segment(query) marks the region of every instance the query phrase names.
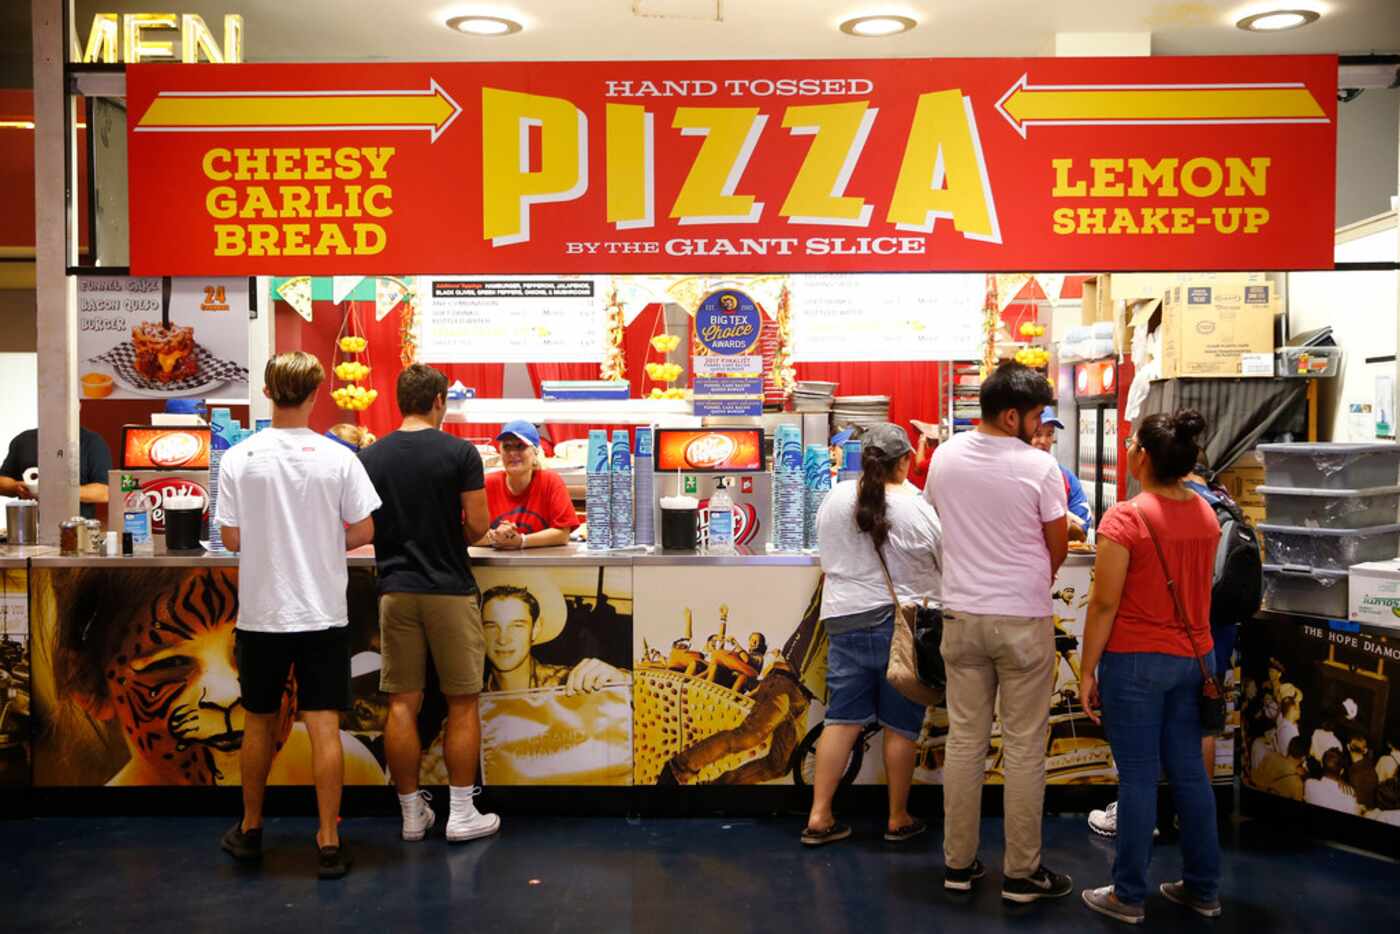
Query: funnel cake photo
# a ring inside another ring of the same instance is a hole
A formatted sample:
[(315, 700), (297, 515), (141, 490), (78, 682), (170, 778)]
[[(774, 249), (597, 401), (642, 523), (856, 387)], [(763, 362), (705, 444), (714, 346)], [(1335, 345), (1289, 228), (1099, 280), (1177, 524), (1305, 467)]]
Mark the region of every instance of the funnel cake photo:
[(147, 321), (135, 327), (132, 332), (132, 344), (136, 354), (135, 369), (142, 376), (150, 380), (164, 384), (195, 377), (199, 372), (192, 327), (172, 325), (168, 328), (158, 322)]

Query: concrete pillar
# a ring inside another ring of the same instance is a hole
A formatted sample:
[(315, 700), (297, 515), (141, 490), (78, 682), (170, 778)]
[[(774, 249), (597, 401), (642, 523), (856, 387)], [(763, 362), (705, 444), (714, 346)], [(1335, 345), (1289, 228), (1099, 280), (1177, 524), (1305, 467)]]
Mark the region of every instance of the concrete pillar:
[(74, 107), (65, 90), (65, 41), (62, 10), (69, 0), (32, 0), (32, 18), (35, 132), (36, 274), (39, 423), (38, 434), (40, 489), (40, 534), (43, 544), (56, 544), (61, 520), (78, 513), (79, 451), (76, 345), (76, 283), (65, 274), (71, 253), (68, 227), (72, 214), (68, 198), (72, 162), (64, 156), (73, 143)]

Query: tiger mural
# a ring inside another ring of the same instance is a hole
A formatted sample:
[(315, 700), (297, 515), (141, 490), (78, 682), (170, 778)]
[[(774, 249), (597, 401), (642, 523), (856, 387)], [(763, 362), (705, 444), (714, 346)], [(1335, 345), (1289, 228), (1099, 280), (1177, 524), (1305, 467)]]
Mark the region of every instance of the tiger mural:
[[(234, 652), (238, 609), (237, 569), (200, 567), (122, 569), (88, 568), (54, 571), (39, 622), (51, 621), (51, 631), (35, 634), (36, 651), (46, 644), (53, 653), (48, 668), (52, 674), (52, 710), (38, 710), (42, 724), (36, 745), (36, 779), (47, 776), (47, 783), (151, 786), (239, 784), (244, 718)], [(310, 736), (296, 718), (294, 674), (285, 687), (270, 784), (311, 784)], [(74, 747), (86, 732), (75, 727), (74, 714), (80, 712), (101, 737), (122, 738), (126, 755), (106, 754), (106, 777), (81, 767), (93, 757)], [(364, 743), (342, 731), (347, 783), (384, 784), (384, 771)]]

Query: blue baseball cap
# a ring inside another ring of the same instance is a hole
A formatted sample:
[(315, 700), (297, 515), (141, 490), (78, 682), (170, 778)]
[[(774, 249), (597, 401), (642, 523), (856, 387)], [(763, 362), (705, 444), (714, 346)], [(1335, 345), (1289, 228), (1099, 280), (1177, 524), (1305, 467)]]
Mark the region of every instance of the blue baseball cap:
[(1041, 421), (1041, 425), (1050, 425), (1060, 430), (1064, 430), (1066, 427), (1062, 421), (1058, 419), (1056, 411), (1053, 407), (1047, 407), (1042, 411)]
[(835, 446), (842, 445), (853, 437), (854, 432), (854, 428), (847, 428), (831, 436), (830, 445)]
[(533, 424), (524, 420), (514, 420), (504, 425), (501, 431), (496, 437), (497, 442), (512, 437), (516, 438), (534, 447), (539, 447), (541, 442), (539, 432)]

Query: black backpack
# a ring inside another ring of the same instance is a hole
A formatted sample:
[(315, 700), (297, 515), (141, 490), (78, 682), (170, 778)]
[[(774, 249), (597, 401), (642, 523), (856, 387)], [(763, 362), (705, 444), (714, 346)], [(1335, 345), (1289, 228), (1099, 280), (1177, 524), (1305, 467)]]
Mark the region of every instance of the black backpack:
[(1262, 602), (1262, 563), (1259, 537), (1242, 512), (1224, 490), (1212, 484), (1209, 489), (1212, 496), (1206, 498), (1220, 524), (1221, 536), (1215, 559), (1211, 599), (1211, 625), (1213, 629), (1251, 619), (1260, 609)]

